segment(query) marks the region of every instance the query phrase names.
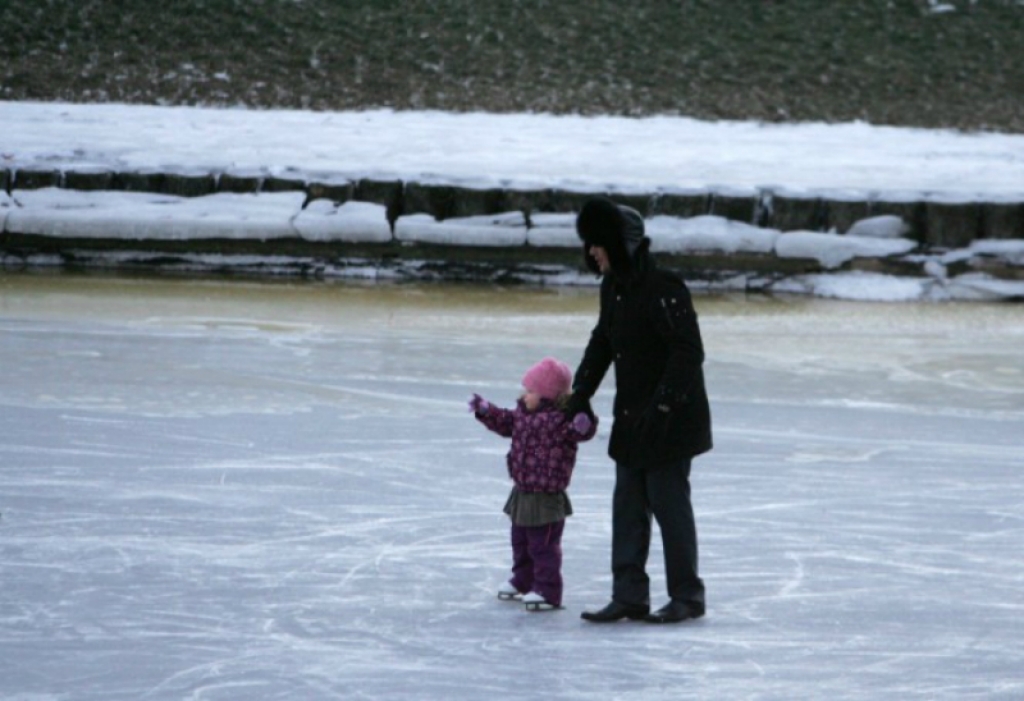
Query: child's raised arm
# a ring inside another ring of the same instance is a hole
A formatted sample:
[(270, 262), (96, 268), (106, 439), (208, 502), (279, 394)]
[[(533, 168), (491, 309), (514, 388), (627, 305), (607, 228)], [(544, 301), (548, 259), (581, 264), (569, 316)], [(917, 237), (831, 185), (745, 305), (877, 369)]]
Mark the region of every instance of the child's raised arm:
[(473, 413), (475, 418), (490, 430), (504, 437), (512, 437), (514, 424), (512, 411), (493, 406), (478, 394), (474, 393), (468, 403), (469, 410)]

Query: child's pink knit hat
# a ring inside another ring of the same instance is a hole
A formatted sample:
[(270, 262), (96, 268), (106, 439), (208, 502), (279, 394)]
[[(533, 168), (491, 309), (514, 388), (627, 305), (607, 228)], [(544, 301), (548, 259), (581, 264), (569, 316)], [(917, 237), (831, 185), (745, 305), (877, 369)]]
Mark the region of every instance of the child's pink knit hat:
[(546, 357), (534, 365), (527, 371), (522, 380), (523, 387), (528, 391), (533, 392), (542, 397), (553, 400), (564, 394), (568, 393), (571, 389), (572, 373), (567, 365), (551, 357)]

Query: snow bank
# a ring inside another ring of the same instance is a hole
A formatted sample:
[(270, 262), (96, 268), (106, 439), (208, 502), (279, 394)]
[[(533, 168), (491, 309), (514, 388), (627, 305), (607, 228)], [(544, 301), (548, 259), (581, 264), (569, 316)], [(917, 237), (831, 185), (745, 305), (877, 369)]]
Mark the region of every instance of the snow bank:
[(11, 233), (73, 238), (137, 240), (198, 240), (202, 239), (267, 240), (298, 237), (307, 240), (382, 243), (391, 241), (392, 237), (384, 206), (360, 202), (335, 203), (328, 200), (314, 200), (304, 209), (305, 194), (301, 192), (246, 194), (224, 193), (192, 198), (137, 192), (92, 192), (46, 188), (38, 190), (18, 190), (9, 207), (0, 210), (6, 214), (5, 230)]
[(488, 216), (478, 216), (438, 221), (429, 215), (419, 214), (400, 217), (395, 223), (395, 238), (401, 242), (446, 245), (500, 247), (521, 246), (525, 245), (527, 237), (526, 220), (522, 212), (511, 212)]
[(776, 238), (775, 253), (781, 258), (794, 258), (815, 259), (825, 268), (834, 269), (858, 257), (878, 258), (906, 253), (915, 248), (917, 244), (909, 239), (892, 239), (811, 232), (788, 232)]
[(303, 239), (311, 241), (332, 241), (374, 243), (386, 243), (392, 240), (392, 234), (385, 207), (377, 204), (352, 201), (340, 204), (324, 199), (313, 201), (294, 218), (293, 225)]
[(652, 239), (652, 251), (678, 254), (703, 252), (726, 253), (771, 253), (780, 233), (776, 230), (762, 228), (712, 215), (703, 215), (686, 219), (666, 216), (655, 216), (646, 222), (648, 234)]
[(846, 236), (876, 238), (902, 238), (910, 231), (910, 227), (901, 217), (894, 215), (880, 215), (858, 220), (846, 232)]
[(910, 301), (919, 300), (924, 297), (930, 283), (927, 278), (902, 278), (874, 273), (854, 271), (845, 273), (821, 274), (800, 276), (772, 285), (772, 291), (814, 295), (819, 297), (857, 301)]
[(7, 232), (61, 237), (145, 240), (184, 240), (210, 238), (267, 240), (297, 236), (292, 220), (301, 209), (305, 196), (302, 192), (268, 193), (258, 195), (225, 193), (193, 198), (134, 192), (91, 192), (45, 188), (38, 190), (18, 190), (14, 198), (19, 206), (9, 213), (6, 224)]

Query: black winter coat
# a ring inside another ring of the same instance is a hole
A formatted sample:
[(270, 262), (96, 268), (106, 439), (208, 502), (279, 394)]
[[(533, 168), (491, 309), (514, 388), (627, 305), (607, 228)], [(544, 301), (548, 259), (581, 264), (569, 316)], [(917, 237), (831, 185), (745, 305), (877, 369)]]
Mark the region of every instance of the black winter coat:
[(707, 452), (712, 448), (711, 417), (702, 368), (704, 351), (696, 313), (686, 284), (675, 274), (657, 269), (644, 246), (638, 253), (633, 274), (625, 282), (607, 274), (601, 284), (599, 317), (574, 380), (574, 391), (588, 398), (595, 393), (610, 366), (615, 365), (616, 392), (613, 409), (614, 418), (608, 452), (612, 459), (629, 466), (653, 469)]

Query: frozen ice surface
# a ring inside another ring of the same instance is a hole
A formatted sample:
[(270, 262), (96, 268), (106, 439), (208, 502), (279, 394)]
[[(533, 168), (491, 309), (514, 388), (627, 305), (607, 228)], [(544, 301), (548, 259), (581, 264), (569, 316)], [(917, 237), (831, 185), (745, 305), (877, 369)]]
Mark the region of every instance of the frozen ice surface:
[[(989, 304), (880, 304), (733, 296), (699, 297), (717, 448), (695, 462), (693, 484), (709, 603), (707, 619), (674, 627), (586, 624), (577, 614), (608, 599), (611, 468), (605, 454), (611, 383), (595, 402), (603, 421), (597, 440), (584, 445), (571, 491), (576, 509), (565, 536), (566, 611), (533, 615), (494, 597), (508, 570), (504, 441), (482, 430), (465, 412), (465, 399), (475, 390), (497, 403), (512, 403), (524, 368), (545, 354), (576, 364), (594, 318), (596, 290), (0, 275), (0, 699), (204, 699), (830, 699), (1018, 699), (1024, 697), (1024, 483), (1021, 476), (1024, 423), (1024, 306)], [(657, 538), (651, 559), (653, 605), (665, 601)]]

